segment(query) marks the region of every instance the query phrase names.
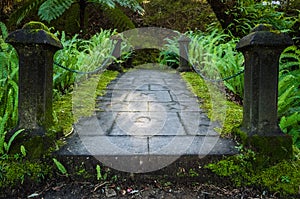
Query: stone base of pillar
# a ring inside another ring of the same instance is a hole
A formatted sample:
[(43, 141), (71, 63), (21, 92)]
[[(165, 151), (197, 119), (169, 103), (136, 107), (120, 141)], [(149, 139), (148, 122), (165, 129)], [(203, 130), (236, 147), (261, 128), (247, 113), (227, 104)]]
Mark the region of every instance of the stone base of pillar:
[(189, 67), (183, 67), (179, 66), (176, 70), (179, 72), (192, 72), (193, 70)]
[(113, 63), (108, 66), (107, 68), (108, 70), (117, 71), (121, 73), (123, 72), (123, 69), (120, 63), (113, 62)]
[(272, 164), (276, 163), (282, 160), (287, 160), (292, 158), (293, 156), (293, 141), (291, 136), (283, 133), (284, 132), (277, 132), (273, 135), (268, 136), (262, 135), (257, 135), (248, 136), (247, 133), (239, 128), (238, 128), (234, 130), (234, 136), (247, 148), (253, 150), (257, 155), (257, 159), (256, 157), (257, 164), (261, 165)]

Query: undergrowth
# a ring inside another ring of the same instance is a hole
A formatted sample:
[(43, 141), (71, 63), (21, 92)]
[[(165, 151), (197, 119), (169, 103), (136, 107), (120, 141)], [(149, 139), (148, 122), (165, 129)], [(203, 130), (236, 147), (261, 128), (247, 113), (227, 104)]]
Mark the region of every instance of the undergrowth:
[(209, 164), (204, 167), (211, 170), (215, 173), (221, 176), (230, 178), (229, 179), (233, 182), (235, 186), (239, 187), (244, 186), (259, 186), (265, 189), (273, 192), (282, 197), (287, 197), (288, 194), (295, 195), (299, 194), (300, 176), (299, 169), (300, 171), (300, 158), (299, 160), (300, 151), (294, 146), (294, 158), (291, 160), (285, 160), (278, 163), (274, 165), (270, 165), (267, 167), (257, 164), (259, 158), (256, 153), (250, 150), (244, 149), (242, 145), (239, 149), (241, 149), (240, 154), (229, 157), (218, 162), (214, 164)]

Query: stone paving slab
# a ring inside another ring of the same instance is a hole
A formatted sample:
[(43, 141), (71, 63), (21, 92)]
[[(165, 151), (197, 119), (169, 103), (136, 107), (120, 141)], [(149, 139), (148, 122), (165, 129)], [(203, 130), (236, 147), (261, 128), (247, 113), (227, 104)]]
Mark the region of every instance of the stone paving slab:
[(82, 118), (78, 123), (74, 124), (75, 133), (69, 140), (67, 145), (59, 152), (62, 154), (85, 155), (92, 155), (104, 157), (115, 157), (124, 156), (141, 157), (168, 156), (193, 155), (204, 156), (208, 154), (214, 155), (227, 154), (233, 154), (237, 152), (233, 141), (227, 139), (219, 138), (219, 134), (213, 128), (219, 127), (218, 123), (212, 122), (208, 119), (207, 114), (200, 107), (199, 101), (197, 97), (187, 89), (187, 86), (178, 73), (172, 71), (140, 70), (131, 70), (124, 74), (108, 86), (106, 95), (97, 98), (97, 104), (96, 111), (94, 115), (88, 118)]
[(217, 136), (147, 136), (144, 137), (140, 136), (95, 136), (85, 135), (79, 136), (76, 134), (71, 137), (72, 145), (64, 146), (60, 153), (62, 155), (82, 155), (103, 156), (108, 155), (112, 156), (145, 155), (145, 156), (152, 155), (170, 155), (168, 156), (197, 155), (201, 156), (210, 155), (228, 155), (237, 153), (234, 142), (230, 139), (220, 138)]

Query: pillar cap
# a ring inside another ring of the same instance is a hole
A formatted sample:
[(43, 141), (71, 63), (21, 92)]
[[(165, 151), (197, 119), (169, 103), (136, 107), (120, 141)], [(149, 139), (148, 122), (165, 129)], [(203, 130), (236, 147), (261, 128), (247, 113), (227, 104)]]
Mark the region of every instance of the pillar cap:
[(59, 49), (62, 49), (63, 47), (59, 39), (49, 31), (49, 30), (43, 23), (39, 22), (30, 22), (26, 24), (25, 24), (22, 29), (17, 30), (9, 34), (7, 38), (6, 37), (6, 42), (12, 44), (41, 44), (53, 46)]
[(181, 35), (178, 41), (179, 42), (189, 42), (192, 40), (190, 38), (184, 35)]
[(113, 35), (109, 38), (112, 40), (119, 40), (123, 41), (122, 37), (120, 36), (122, 35), (116, 34), (118, 35)]
[(236, 47), (237, 50), (242, 50), (247, 47), (251, 46), (270, 47), (282, 47), (284, 48), (288, 46), (293, 45), (293, 42), (290, 36), (285, 33), (281, 33), (280, 31), (275, 29), (273, 26), (266, 24), (258, 24), (250, 33), (250, 34), (242, 38), (239, 42)]

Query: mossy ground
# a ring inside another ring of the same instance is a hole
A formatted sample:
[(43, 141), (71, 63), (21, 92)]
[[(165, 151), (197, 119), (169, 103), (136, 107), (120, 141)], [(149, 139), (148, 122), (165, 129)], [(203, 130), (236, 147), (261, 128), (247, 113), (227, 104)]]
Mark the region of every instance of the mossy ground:
[(237, 127), (241, 124), (242, 120), (242, 107), (230, 101), (227, 101), (224, 93), (222, 93), (216, 85), (213, 85), (204, 81), (200, 76), (195, 73), (191, 72), (186, 72), (181, 74), (183, 78), (187, 83), (189, 87), (196, 96), (198, 96), (201, 104), (201, 108), (207, 111), (209, 118), (213, 121), (217, 121), (222, 125), (222, 129), (216, 129), (222, 136), (226, 136), (231, 135), (233, 129)]
[(229, 177), (232, 182), (238, 187), (243, 186), (259, 186), (263, 189), (266, 189), (273, 192), (282, 197), (287, 197), (288, 194), (296, 196), (296, 195), (300, 196), (300, 172), (299, 174), (300, 166), (299, 151), (295, 151), (294, 159), (290, 160), (284, 160), (276, 164), (267, 166), (263, 165), (258, 165), (256, 160), (260, 158), (253, 151), (249, 150), (242, 151), (241, 154), (229, 157), (214, 164), (208, 164), (206, 168), (210, 169), (217, 174), (224, 177)]
[[(294, 196), (300, 195), (300, 151), (295, 146), (293, 159), (280, 161), (272, 164), (267, 160), (261, 160), (266, 157), (260, 155), (251, 150), (247, 149), (242, 145), (240, 147), (240, 154), (226, 158), (213, 164), (209, 164), (205, 167), (219, 175), (230, 179), (236, 186), (259, 186), (263, 189), (265, 188), (283, 197)], [(191, 89), (202, 101), (201, 108), (207, 110), (209, 118), (214, 121), (224, 120), (223, 125), (223, 129), (219, 129), (221, 135), (234, 137), (239, 131), (239, 127), (242, 121), (242, 107), (232, 102), (227, 101), (217, 87), (205, 82), (202, 78), (195, 73), (189, 72), (181, 74), (184, 80), (186, 80)], [(243, 140), (247, 140), (247, 136), (240, 132), (238, 136)], [(261, 162), (268, 162), (266, 164)]]
[(99, 75), (94, 76), (84, 81), (74, 89), (74, 91), (63, 96), (59, 99), (54, 102), (53, 107), (55, 120), (55, 124), (52, 129), (52, 131), (57, 132), (61, 132), (65, 135), (69, 134), (72, 130), (72, 125), (81, 117), (87, 117), (92, 115), (95, 110), (95, 103), (96, 96), (102, 96), (105, 94), (105, 90), (107, 86), (112, 80), (116, 78), (119, 73), (115, 71), (106, 71)]
[[(45, 162), (37, 161), (32, 161), (24, 159), (22, 159), (16, 160), (16, 157), (14, 157), (10, 159), (4, 159), (0, 160), (0, 185), (1, 189), (3, 189), (15, 186), (24, 186), (24, 188), (30, 184), (33, 186), (39, 183), (47, 178), (51, 177), (51, 170), (52, 170), (51, 166), (44, 163)], [(30, 181), (32, 183), (27, 183)]]

